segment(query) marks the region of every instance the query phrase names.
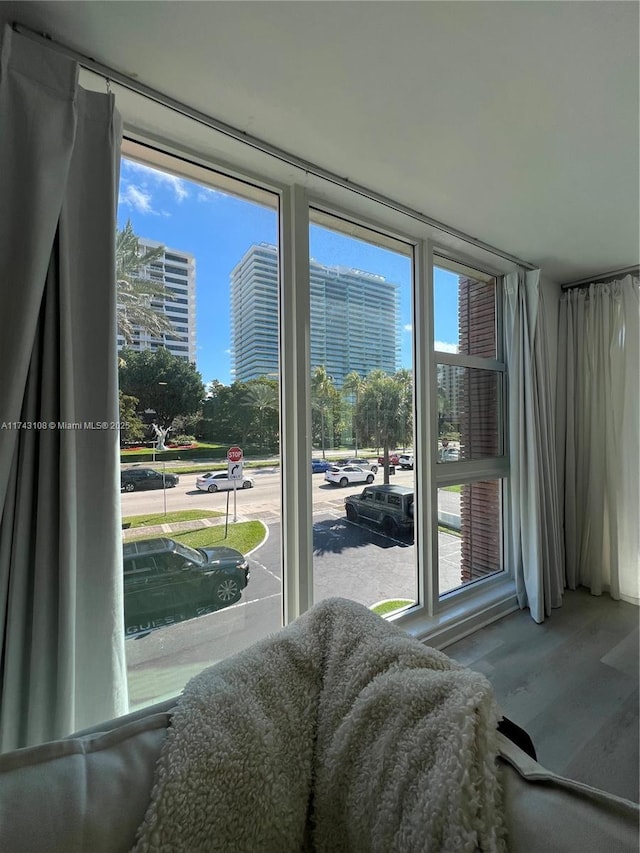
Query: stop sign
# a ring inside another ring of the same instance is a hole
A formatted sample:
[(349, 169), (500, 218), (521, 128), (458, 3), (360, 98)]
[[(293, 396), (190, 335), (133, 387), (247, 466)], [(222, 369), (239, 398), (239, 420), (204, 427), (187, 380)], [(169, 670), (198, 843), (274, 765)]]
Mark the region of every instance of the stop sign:
[(243, 450), (239, 447), (235, 446), (228, 449), (227, 457), (230, 462), (238, 462), (242, 460), (243, 456)]

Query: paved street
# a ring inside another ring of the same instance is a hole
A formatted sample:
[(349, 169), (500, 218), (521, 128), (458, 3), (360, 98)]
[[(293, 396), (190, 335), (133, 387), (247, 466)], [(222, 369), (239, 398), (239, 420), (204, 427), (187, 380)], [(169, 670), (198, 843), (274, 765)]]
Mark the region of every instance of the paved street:
[[(181, 474), (177, 487), (165, 490), (132, 492), (121, 494), (123, 516), (168, 512), (179, 510), (200, 508), (217, 510), (223, 512), (228, 508), (232, 516), (234, 508), (234, 492), (220, 492), (212, 494), (198, 490), (195, 486), (197, 474)], [(245, 472), (255, 480), (255, 488), (236, 492), (236, 512), (241, 516), (260, 519), (268, 523), (273, 520), (280, 520), (281, 482), (278, 468), (245, 469)], [(359, 494), (364, 484), (355, 484), (342, 488), (326, 483), (323, 474), (313, 474), (312, 479), (312, 496), (314, 513), (338, 511), (342, 513), (345, 497), (350, 494)], [(439, 490), (438, 497), (439, 512), (459, 517), (459, 493)], [(397, 470), (390, 483), (414, 487), (414, 472)], [(383, 483), (382, 474), (379, 470), (374, 483)], [(156, 465), (157, 470), (161, 470), (161, 466)]]

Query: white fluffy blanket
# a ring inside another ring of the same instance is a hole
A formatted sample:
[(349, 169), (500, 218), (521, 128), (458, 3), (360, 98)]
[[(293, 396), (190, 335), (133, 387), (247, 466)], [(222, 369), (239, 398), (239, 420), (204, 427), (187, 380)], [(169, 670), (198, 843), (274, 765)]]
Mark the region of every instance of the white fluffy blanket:
[(339, 598), (321, 602), (281, 632), (204, 671), (189, 682), (174, 713), (158, 765), (150, 804), (139, 832), (135, 853), (198, 853), (205, 850), (226, 853), (334, 853), (440, 851), (506, 851), (496, 770), (494, 738), (498, 712), (486, 679), (416, 641), (364, 607)]

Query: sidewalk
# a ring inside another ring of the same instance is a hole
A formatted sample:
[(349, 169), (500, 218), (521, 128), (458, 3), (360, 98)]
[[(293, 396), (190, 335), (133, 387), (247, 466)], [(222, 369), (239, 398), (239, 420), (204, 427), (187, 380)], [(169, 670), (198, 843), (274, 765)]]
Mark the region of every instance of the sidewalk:
[[(196, 519), (166, 524), (162, 524), (150, 526), (142, 526), (123, 529), (122, 534), (124, 540), (133, 538), (137, 538), (142, 534), (153, 536), (161, 536), (176, 532), (180, 532), (192, 530), (196, 530), (206, 527), (220, 526), (225, 524), (225, 516), (220, 517)], [(238, 522), (251, 520), (245, 517), (237, 516)]]

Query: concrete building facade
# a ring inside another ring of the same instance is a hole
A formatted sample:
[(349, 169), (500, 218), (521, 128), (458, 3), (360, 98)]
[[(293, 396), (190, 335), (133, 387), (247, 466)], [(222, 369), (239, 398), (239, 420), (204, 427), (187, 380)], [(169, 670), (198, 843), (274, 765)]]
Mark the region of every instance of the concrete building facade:
[[(164, 314), (169, 321), (175, 334), (164, 334), (159, 337), (152, 336), (146, 329), (139, 327), (135, 329), (133, 341), (126, 345), (131, 349), (139, 351), (164, 347), (173, 354), (192, 363), (196, 362), (196, 265), (194, 255), (181, 250), (164, 247), (163, 254), (140, 271), (140, 277), (158, 282), (163, 285), (170, 294), (170, 298), (154, 301), (151, 306), (159, 313)], [(163, 244), (148, 238), (138, 238), (141, 252), (159, 248)], [(118, 335), (118, 349), (122, 349), (125, 345), (124, 337)]]

